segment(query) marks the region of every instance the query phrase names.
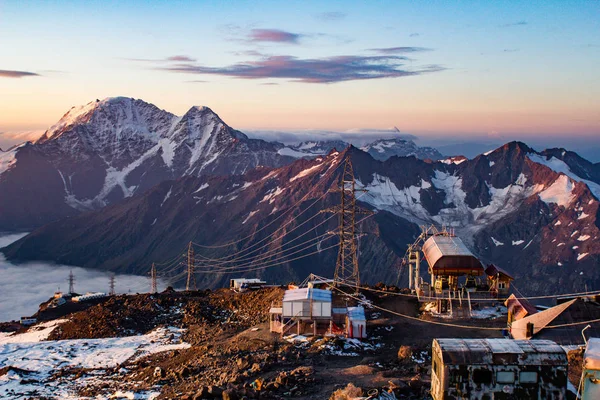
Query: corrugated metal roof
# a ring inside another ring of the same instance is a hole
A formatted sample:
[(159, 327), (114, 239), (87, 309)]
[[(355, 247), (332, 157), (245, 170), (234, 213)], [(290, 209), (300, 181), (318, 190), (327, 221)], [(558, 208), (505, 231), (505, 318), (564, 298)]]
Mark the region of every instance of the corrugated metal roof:
[(441, 273), (453, 274), (468, 273), (481, 274), (483, 271), (483, 267), (478, 259), (473, 255), (460, 238), (453, 236), (444, 236), (439, 235), (432, 236), (426, 240), (422, 248), (423, 253), (431, 269), (437, 270)]
[(359, 307), (348, 307), (347, 310), (347, 315), (350, 320), (361, 321), (365, 321), (366, 319), (365, 315), (365, 311), (363, 307), (357, 306)]
[(563, 348), (551, 341), (545, 340), (522, 340), (500, 339), (435, 339), (434, 343), (441, 351), (444, 363), (450, 365), (471, 365), (494, 364), (521, 365), (567, 365), (567, 356)]
[(325, 302), (331, 302), (332, 298), (332, 292), (328, 290), (309, 288), (300, 288), (298, 289), (286, 290), (283, 299), (284, 302), (290, 301), (309, 300)]

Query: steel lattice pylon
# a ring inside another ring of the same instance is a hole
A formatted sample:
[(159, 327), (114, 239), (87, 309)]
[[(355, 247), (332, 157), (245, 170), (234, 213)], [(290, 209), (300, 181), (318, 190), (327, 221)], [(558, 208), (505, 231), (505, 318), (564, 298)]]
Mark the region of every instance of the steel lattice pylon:
[(186, 291), (192, 290), (197, 290), (194, 267), (194, 250), (191, 240), (188, 246), (188, 258), (187, 265), (188, 263), (187, 274)]
[(358, 291), (360, 284), (360, 280), (357, 239), (356, 226), (356, 214), (371, 214), (372, 212), (368, 210), (360, 208), (356, 206), (356, 192), (367, 192), (363, 189), (357, 189), (351, 159), (347, 157), (344, 164), (344, 170), (338, 188), (332, 190), (332, 192), (341, 192), (341, 203), (336, 206), (322, 211), (338, 214), (339, 224), (338, 232), (339, 240), (339, 249), (334, 276), (334, 286), (347, 285), (353, 287)]

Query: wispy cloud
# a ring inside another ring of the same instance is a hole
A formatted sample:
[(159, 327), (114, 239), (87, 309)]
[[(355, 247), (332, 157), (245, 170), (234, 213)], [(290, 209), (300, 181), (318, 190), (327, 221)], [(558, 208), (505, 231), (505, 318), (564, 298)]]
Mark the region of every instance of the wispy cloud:
[(9, 78), (18, 78), (36, 76), (42, 76), (36, 73), (27, 71), (5, 70), (0, 70), (0, 77)]
[(173, 62), (194, 62), (197, 60), (196, 59), (186, 55), (173, 55), (175, 56), (171, 56), (164, 58), (153, 59), (141, 58), (124, 58), (129, 61), (142, 62), (164, 62), (168, 63)]
[(505, 28), (521, 26), (527, 25), (528, 23), (528, 22), (523, 20), (521, 21), (513, 22), (500, 25), (501, 28)]
[(267, 42), (284, 43), (297, 44), (304, 35), (281, 30), (273, 29), (252, 29), (247, 36), (247, 40), (250, 42)]
[(432, 65), (414, 69), (405, 68), (404, 64), (407, 58), (402, 56), (388, 55), (381, 55), (377, 56), (340, 56), (315, 59), (301, 59), (291, 56), (271, 56), (255, 61), (248, 61), (222, 67), (209, 67), (192, 63), (183, 63), (178, 65), (157, 67), (157, 69), (171, 72), (212, 75), (220, 75), (246, 79), (259, 79), (276, 78), (308, 83), (332, 83), (359, 80), (406, 77), (445, 70), (442, 66)]
[(420, 34), (416, 32), (414, 33), (409, 34), (409, 37), (419, 37), (420, 35)]
[(413, 53), (417, 52), (432, 51), (428, 48), (419, 47), (405, 46), (401, 46), (399, 47), (377, 48), (373, 48), (368, 50), (384, 54), (396, 54)]
[(185, 82), (189, 83), (207, 83), (210, 81), (202, 80), (190, 80)]
[(334, 21), (344, 19), (347, 15), (346, 13), (337, 11), (333, 11), (329, 12), (324, 12), (316, 14), (315, 15), (316, 18), (321, 20), (328, 21)]
[(185, 55), (174, 55), (176, 56), (171, 56), (167, 58), (166, 57), (166, 61), (179, 62), (194, 62), (197, 60), (195, 59)]

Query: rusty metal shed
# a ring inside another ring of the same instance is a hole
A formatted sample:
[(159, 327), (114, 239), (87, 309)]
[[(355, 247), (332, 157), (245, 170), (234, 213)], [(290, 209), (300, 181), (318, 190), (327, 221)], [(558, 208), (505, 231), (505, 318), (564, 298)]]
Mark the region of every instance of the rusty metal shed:
[(550, 340), (522, 340), (500, 339), (435, 339), (434, 344), (434, 349), (439, 351), (444, 365), (487, 365), (500, 364), (509, 365), (513, 364), (524, 365), (563, 365), (567, 363), (567, 356), (563, 348)]
[(437, 275), (463, 275), (465, 274), (478, 276), (483, 274), (484, 270), (482, 265), (478, 258), (473, 255), (460, 238), (454, 236), (437, 235), (429, 237), (422, 246), (422, 250), (430, 269), (430, 273)]
[(554, 342), (545, 340), (476, 339), (434, 339), (432, 346), (431, 395), (434, 400), (459, 399), (475, 399), (479, 400), (490, 399), (529, 399), (564, 400), (566, 396), (568, 359), (564, 350)]

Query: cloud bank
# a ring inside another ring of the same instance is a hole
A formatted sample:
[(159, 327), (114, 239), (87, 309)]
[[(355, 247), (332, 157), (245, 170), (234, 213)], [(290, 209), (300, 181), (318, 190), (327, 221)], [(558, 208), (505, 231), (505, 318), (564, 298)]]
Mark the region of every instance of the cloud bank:
[(436, 65), (432, 65), (414, 69), (405, 68), (406, 57), (390, 55), (368, 56), (340, 56), (312, 59), (303, 59), (287, 56), (270, 56), (258, 60), (248, 61), (222, 67), (209, 67), (193, 63), (184, 63), (172, 66), (156, 67), (158, 69), (170, 72), (209, 75), (219, 75), (245, 79), (288, 79), (295, 82), (314, 83), (334, 83), (347, 81), (405, 77), (440, 71), (445, 69)]
[[(59, 287), (65, 292), (68, 288), (67, 278), (71, 269), (76, 277), (75, 289), (78, 293), (93, 292), (108, 292), (110, 273), (75, 267), (38, 262), (16, 265), (5, 260), (4, 256), (0, 253), (0, 301), (0, 321), (16, 320), (23, 316), (28, 316), (36, 312), (40, 303), (48, 300)], [(116, 293), (123, 293), (147, 292), (149, 288), (148, 278), (134, 275), (116, 275)], [(0, 249), (24, 236), (26, 234), (12, 234), (0, 236)], [(165, 288), (165, 282), (159, 282), (159, 291)]]

